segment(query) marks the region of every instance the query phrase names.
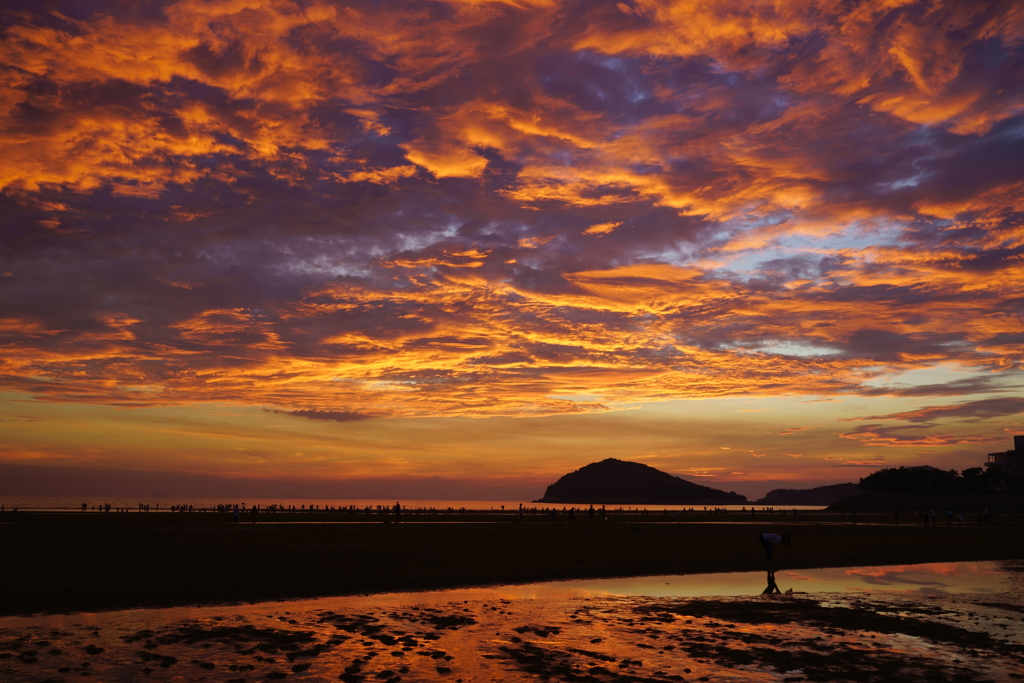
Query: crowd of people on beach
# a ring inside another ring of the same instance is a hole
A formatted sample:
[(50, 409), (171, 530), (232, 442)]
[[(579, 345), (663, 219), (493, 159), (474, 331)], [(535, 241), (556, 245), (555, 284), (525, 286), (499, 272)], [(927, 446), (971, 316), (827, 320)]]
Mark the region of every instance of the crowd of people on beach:
[[(939, 511), (934, 508), (921, 512), (915, 509), (914, 514), (917, 524), (923, 526), (937, 526), (939, 522)], [(963, 525), (965, 520), (962, 514), (954, 514), (952, 509), (946, 509), (944, 514), (946, 526)], [(991, 509), (987, 507), (978, 511), (976, 522), (977, 525), (988, 524), (991, 520), (992, 514)], [(894, 519), (896, 524), (899, 525), (899, 511), (894, 509)]]
[[(521, 504), (517, 508), (507, 509), (504, 504), (489, 509), (460, 507), (404, 506), (398, 501), (393, 505), (345, 505), (337, 506), (317, 504), (248, 504), (244, 502), (200, 505), (185, 503), (167, 505), (140, 503), (130, 506), (107, 503), (93, 504), (81, 503), (80, 512), (129, 513), (169, 512), (174, 513), (216, 513), (232, 515), (236, 521), (245, 513), (255, 521), (257, 515), (310, 514), (364, 517), (376, 517), (386, 521), (398, 521), (405, 517), (463, 516), (474, 515), (514, 515), (522, 522), (528, 517), (543, 516), (555, 524), (561, 521), (574, 522), (581, 518), (607, 521), (610, 515), (648, 517), (659, 512), (645, 507), (621, 506), (610, 508), (606, 506), (532, 506)], [(725, 507), (704, 506), (659, 510), (661, 516), (707, 515), (718, 516), (797, 516), (799, 511), (805, 514), (816, 514), (811, 511), (770, 507), (730, 509)], [(938, 526), (943, 520), (948, 527), (963, 525), (967, 521), (963, 515), (947, 508), (943, 513), (934, 508), (913, 511), (915, 523), (920, 526)], [(975, 523), (980, 526), (992, 523), (992, 509), (985, 507), (977, 512)], [(851, 510), (849, 516), (850, 523), (857, 524), (859, 520), (858, 510)], [(894, 509), (892, 513), (893, 524), (900, 525), (900, 510)], [(16, 512), (18, 508), (0, 504), (0, 512)], [(847, 513), (843, 511), (839, 513), (840, 521), (845, 521)]]
[[(469, 509), (465, 507), (409, 507), (397, 502), (393, 505), (337, 506), (310, 504), (259, 504), (249, 505), (242, 503), (207, 504), (202, 506), (186, 503), (163, 505), (163, 511), (173, 513), (233, 513), (236, 509), (242, 514), (255, 511), (272, 514), (302, 514), (319, 513), (374, 516), (425, 516), (511, 513), (519, 516), (532, 515), (548, 516), (554, 521), (561, 519), (575, 520), (577, 515), (595, 518), (607, 519), (608, 514), (646, 516), (659, 513), (644, 507), (622, 506), (610, 508), (604, 505), (598, 507), (568, 506), (556, 507), (519, 505), (518, 509), (508, 511), (504, 505), (488, 509)], [(733, 510), (727, 508), (702, 506), (677, 509), (664, 508), (659, 512), (662, 516), (679, 515), (708, 514), (717, 516), (731, 514), (798, 514), (796, 509), (789, 510), (770, 507)], [(161, 504), (138, 503), (134, 507), (107, 503), (93, 504), (81, 503), (80, 512), (124, 513), (129, 512), (145, 513), (161, 511)], [(6, 506), (0, 505), (0, 511), (6, 511)]]
[[(81, 512), (91, 511), (108, 513), (112, 511), (116, 513), (131, 512), (149, 512), (151, 509), (150, 504), (138, 503), (136, 507), (119, 506), (108, 503), (95, 505), (90, 506), (88, 503), (81, 503)], [(155, 511), (159, 511), (159, 504), (156, 504)]]

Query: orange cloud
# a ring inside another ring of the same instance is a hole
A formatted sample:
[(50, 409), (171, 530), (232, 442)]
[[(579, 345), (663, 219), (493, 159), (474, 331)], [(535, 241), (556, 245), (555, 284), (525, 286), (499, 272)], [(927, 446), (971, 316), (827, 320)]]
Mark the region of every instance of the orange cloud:
[(583, 233), (589, 235), (602, 235), (610, 233), (623, 224), (620, 222), (606, 222), (589, 226)]
[(412, 177), (417, 172), (414, 166), (397, 166), (389, 168), (366, 171), (358, 171), (350, 173), (346, 176), (339, 179), (343, 182), (368, 182), (376, 184), (391, 184), (402, 178)]
[[(864, 1), (858, 4), (640, 1), (585, 8), (570, 22), (555, 2), (450, 2), (429, 11), (414, 3), (381, 6), (180, 0), (162, 8), (159, 22), (112, 11), (85, 16), (13, 14), (0, 49), (3, 62), (0, 188), (10, 202), (14, 264), (5, 267), (3, 382), (49, 400), (130, 405), (214, 401), (360, 415), (370, 403), (376, 416), (569, 414), (606, 411), (618, 403), (758, 394), (864, 395), (868, 379), (947, 362), (1009, 374), (1019, 370), (1021, 315), (1009, 304), (1024, 295), (1024, 196), (1015, 137), (1001, 127), (1024, 112), (1021, 90), (996, 67), (979, 70), (976, 63), (1016, 64), (1024, 19), (1015, 5)], [(909, 445), (943, 437), (904, 437), (875, 429), (843, 436), (870, 445)]]

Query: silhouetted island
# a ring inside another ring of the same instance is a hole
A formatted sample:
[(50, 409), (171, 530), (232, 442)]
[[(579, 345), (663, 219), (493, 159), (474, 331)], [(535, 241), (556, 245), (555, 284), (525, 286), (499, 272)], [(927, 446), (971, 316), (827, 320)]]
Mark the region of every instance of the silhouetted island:
[(734, 492), (727, 492), (689, 482), (644, 464), (610, 458), (599, 462), (590, 464), (563, 476), (556, 482), (547, 487), (544, 497), (534, 502), (568, 504), (654, 505), (709, 505), (742, 504), (747, 502), (746, 497)]
[(779, 505), (808, 505), (813, 506), (817, 505), (828, 506), (845, 497), (858, 495), (864, 492), (858, 484), (852, 483), (839, 484), (822, 486), (809, 489), (775, 489), (769, 492), (762, 498), (756, 501), (757, 504), (774, 506)]

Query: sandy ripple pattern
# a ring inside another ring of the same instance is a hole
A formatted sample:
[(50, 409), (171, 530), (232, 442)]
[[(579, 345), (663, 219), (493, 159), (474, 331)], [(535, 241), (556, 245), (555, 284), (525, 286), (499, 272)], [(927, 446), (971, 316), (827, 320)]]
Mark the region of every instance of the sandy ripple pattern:
[(1024, 603), (1018, 593), (938, 595), (849, 594), (825, 593), (720, 598), (580, 597), (554, 600), (487, 598), (459, 599), (459, 591), (421, 595), (345, 598), (226, 607), (183, 608), (8, 619), (0, 630), (0, 680), (13, 682), (72, 681), (141, 681), (241, 683), (282, 680), (358, 683), (554, 681), (605, 683), (672, 683), (682, 681), (855, 681), (976, 683), (1024, 680)]

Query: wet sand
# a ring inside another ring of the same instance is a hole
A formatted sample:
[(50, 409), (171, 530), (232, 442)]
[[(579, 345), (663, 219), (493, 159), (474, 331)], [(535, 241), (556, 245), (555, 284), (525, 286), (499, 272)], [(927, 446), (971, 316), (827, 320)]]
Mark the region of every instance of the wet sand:
[(1022, 680), (1024, 664), (1024, 566), (1018, 563), (1006, 567), (1011, 579), (999, 592), (951, 594), (826, 592), (788, 595), (714, 597), (612, 596), (580, 591), (534, 599), (515, 587), (410, 594), (346, 597), (234, 607), (181, 608), (0, 619), (0, 679), (13, 682), (150, 680), (177, 683), (192, 681), (341, 680), (350, 683), (418, 681), (543, 681), (645, 683), (685, 681), (881, 681), (897, 683), (925, 681), (975, 683)]
[(8, 615), (252, 602), (268, 600), (519, 583), (562, 579), (725, 572), (764, 571), (765, 555), (756, 537), (765, 530), (793, 533), (793, 547), (778, 550), (779, 569), (1013, 559), (1024, 556), (1024, 517), (1001, 516), (992, 526), (925, 527), (876, 523), (842, 524), (838, 514), (823, 520), (760, 517), (752, 523), (733, 517), (727, 522), (650, 522), (634, 519), (569, 524), (493, 522), (419, 523), (234, 523), (196, 517), (182, 522), (173, 515), (134, 516), (19, 515), (0, 518), (0, 536), (8, 557), (0, 566), (0, 614)]

